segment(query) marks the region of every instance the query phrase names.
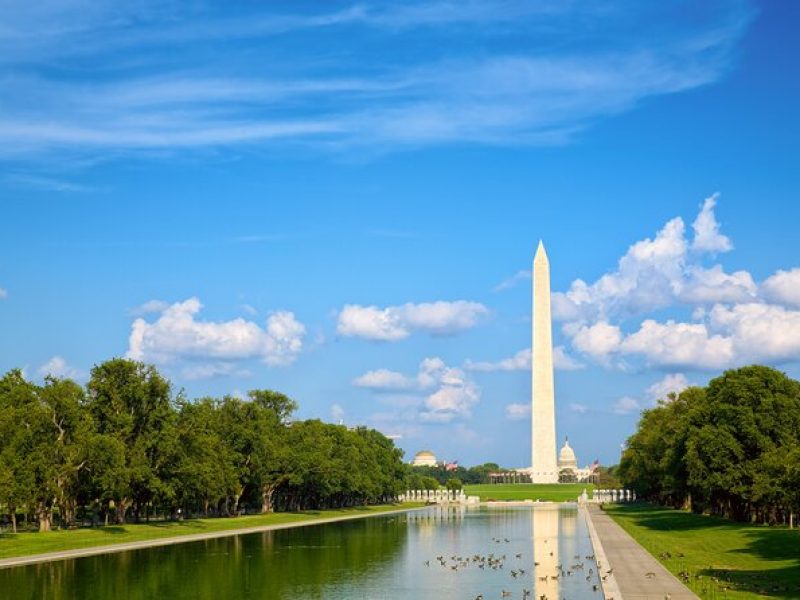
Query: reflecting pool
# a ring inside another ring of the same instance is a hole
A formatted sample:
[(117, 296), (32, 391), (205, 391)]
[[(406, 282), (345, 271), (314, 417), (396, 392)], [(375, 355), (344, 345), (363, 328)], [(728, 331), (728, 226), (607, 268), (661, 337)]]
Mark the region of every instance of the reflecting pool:
[(586, 523), (574, 504), (545, 504), (534, 507), (476, 508), (434, 507), (397, 515), (377, 516), (359, 520), (252, 534), (4, 570), (0, 570), (0, 598), (32, 600), (103, 599), (297, 599), (304, 598), (359, 599), (473, 599), (482, 594), (485, 600), (496, 598), (538, 600), (544, 595), (549, 600), (603, 599)]

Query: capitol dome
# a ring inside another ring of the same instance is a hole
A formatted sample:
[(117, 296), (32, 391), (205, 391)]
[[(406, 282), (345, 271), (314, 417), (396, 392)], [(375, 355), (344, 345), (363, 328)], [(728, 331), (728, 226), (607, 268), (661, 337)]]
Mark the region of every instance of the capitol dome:
[(416, 454), (411, 462), (412, 466), (437, 466), (437, 460), (435, 456), (432, 452), (424, 450), (416, 453)]
[(558, 465), (559, 470), (565, 469), (570, 469), (577, 470), (577, 460), (574, 451), (569, 444), (567, 438), (564, 445), (559, 452)]

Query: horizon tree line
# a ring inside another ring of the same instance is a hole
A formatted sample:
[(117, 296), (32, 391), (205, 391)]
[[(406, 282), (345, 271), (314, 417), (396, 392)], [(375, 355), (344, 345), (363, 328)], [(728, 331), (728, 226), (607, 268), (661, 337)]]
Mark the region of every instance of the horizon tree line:
[(335, 508), (392, 501), (403, 488), (406, 471), (402, 462), (403, 452), (378, 431), (364, 427), (350, 428), (314, 420), (292, 421), (297, 403), (279, 391), (251, 390), (245, 399), (229, 396), (189, 400), (181, 393), (173, 394), (171, 383), (151, 365), (117, 357), (95, 366), (85, 387), (69, 379), (47, 377), (41, 386), (27, 380), (18, 368), (0, 377), (0, 514), (4, 514), (16, 532), (19, 513), (27, 523), (35, 522), (41, 532), (51, 529), (56, 518), (61, 527), (72, 527), (79, 522), (116, 523), (180, 514), (234, 516), (248, 510), (259, 512)]

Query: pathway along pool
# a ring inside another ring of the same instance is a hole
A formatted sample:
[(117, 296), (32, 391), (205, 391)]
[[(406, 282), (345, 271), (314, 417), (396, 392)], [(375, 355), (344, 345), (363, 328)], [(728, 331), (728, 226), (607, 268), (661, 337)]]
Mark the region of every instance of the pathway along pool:
[(471, 600), (482, 594), (484, 599), (523, 599), (523, 590), (530, 590), (529, 599), (603, 600), (586, 523), (574, 504), (549, 504), (534, 507), (492, 508), (435, 507), (398, 515), (369, 517), (361, 520), (267, 532), (0, 570), (0, 598), (32, 600), (271, 599), (326, 598), (340, 600), (405, 599)]

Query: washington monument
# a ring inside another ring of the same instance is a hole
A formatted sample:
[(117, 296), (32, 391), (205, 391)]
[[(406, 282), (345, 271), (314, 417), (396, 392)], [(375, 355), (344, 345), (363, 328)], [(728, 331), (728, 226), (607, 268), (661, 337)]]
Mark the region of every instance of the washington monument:
[(531, 435), (532, 459), (530, 473), (532, 483), (558, 483), (558, 472), (556, 460), (555, 421), (551, 318), (549, 261), (543, 245), (540, 240), (533, 263), (532, 371), (532, 422)]

